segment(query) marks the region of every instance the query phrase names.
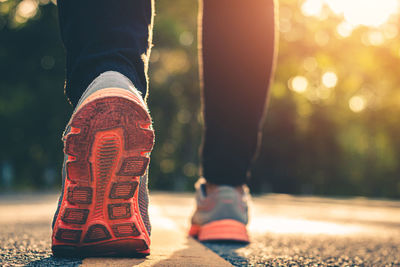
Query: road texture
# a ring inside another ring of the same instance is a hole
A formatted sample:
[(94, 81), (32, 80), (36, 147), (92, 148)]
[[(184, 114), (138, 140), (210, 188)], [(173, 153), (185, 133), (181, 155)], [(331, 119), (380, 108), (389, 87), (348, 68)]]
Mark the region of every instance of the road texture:
[(284, 195), (269, 195), (253, 198), (250, 212), (252, 216), (249, 228), (253, 241), (248, 245), (223, 243), (207, 243), (203, 245), (185, 235), (189, 225), (189, 216), (193, 210), (194, 202), (190, 194), (153, 193), (150, 212), (153, 226), (151, 254), (147, 259), (119, 259), (109, 258), (61, 259), (52, 257), (50, 249), (50, 225), (57, 199), (56, 194), (45, 194), (25, 195), (17, 194), (0, 196), (0, 266), (7, 266), (147, 266), (232, 266), (306, 266), (400, 266), (400, 202), (359, 199), (337, 199), (306, 197), (295, 197)]

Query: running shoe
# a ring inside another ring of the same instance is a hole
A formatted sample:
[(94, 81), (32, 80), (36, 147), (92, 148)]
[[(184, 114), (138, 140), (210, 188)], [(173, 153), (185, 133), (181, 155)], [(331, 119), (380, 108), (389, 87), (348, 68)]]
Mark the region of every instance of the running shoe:
[(196, 191), (196, 195), (197, 209), (192, 217), (191, 226), (189, 231), (189, 235), (196, 238), (200, 241), (220, 241), (249, 242), (249, 238), (246, 227), (248, 220), (248, 207), (247, 203), (250, 197), (247, 186), (243, 186), (239, 188), (228, 186), (218, 186), (211, 192), (207, 194), (205, 178), (201, 178), (195, 185)]
[(109, 71), (100, 75), (91, 83), (82, 96), (67, 126), (63, 136), (64, 147), (63, 182), (63, 187), (57, 210), (53, 219), (52, 251), (55, 256), (147, 256), (150, 252), (150, 233), (151, 229), (148, 214), (148, 197), (147, 180), (150, 155), (154, 142), (154, 133), (152, 129), (152, 122), (147, 107), (140, 94), (128, 78), (117, 72)]

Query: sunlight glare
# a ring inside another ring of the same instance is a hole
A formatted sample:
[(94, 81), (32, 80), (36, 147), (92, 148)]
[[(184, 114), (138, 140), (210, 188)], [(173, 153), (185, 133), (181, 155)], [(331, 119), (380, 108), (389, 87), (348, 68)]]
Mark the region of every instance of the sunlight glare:
[(257, 234), (270, 232), (274, 233), (285, 234), (292, 234), (296, 233), (312, 235), (324, 234), (331, 235), (341, 235), (356, 234), (363, 231), (361, 227), (350, 225), (339, 224), (331, 222), (315, 221), (303, 219), (295, 219), (291, 218), (259, 216), (254, 216), (249, 226), (250, 231)]
[(163, 214), (162, 210), (157, 206), (153, 205), (152, 204), (149, 208), (149, 212), (152, 218), (156, 218), (156, 220), (152, 221), (152, 226), (156, 228), (168, 230), (174, 230), (178, 229), (178, 226), (174, 220), (172, 220)]
[(398, 12), (399, 5), (397, 0), (349, 0), (351, 1), (343, 0), (305, 0), (301, 7), (302, 13), (306, 16), (313, 16), (320, 17), (326, 4), (335, 15), (343, 15), (345, 20), (346, 21), (355, 27), (360, 25), (372, 27), (378, 27), (384, 24), (389, 20), (390, 16)]
[(321, 14), (323, 6), (323, 0), (306, 0), (301, 7), (302, 13), (307, 16), (317, 16)]
[(353, 0), (344, 2), (343, 11), (344, 16), (347, 21), (355, 26), (360, 25), (375, 27), (377, 27), (387, 22), (389, 18), (392, 14), (396, 13), (398, 8), (398, 4), (397, 0), (382, 0), (378, 1), (374, 0)]
[(347, 0), (325, 0), (325, 2), (329, 7), (332, 11), (334, 13), (337, 15), (339, 15), (343, 13), (343, 10), (345, 6), (346, 6), (349, 1)]

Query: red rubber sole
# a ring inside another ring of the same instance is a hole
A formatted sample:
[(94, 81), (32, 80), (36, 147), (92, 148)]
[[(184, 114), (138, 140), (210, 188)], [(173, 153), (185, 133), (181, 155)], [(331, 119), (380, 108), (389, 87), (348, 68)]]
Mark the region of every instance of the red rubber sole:
[(237, 242), (248, 243), (250, 239), (247, 232), (246, 225), (235, 220), (228, 219), (214, 221), (203, 225), (192, 225), (189, 231), (189, 235), (196, 238), (200, 241), (209, 241), (213, 242), (224, 241)]
[(53, 229), (52, 248), (54, 255), (59, 256), (113, 256), (144, 256), (149, 254), (150, 239), (140, 214), (138, 202), (138, 193), (140, 185), (140, 176), (145, 175), (149, 162), (149, 155), (154, 145), (154, 132), (150, 129), (151, 121), (149, 114), (139, 101), (135, 101), (135, 96), (122, 89), (103, 89), (93, 94), (73, 115), (70, 122), (71, 130), (65, 138), (65, 152), (68, 156), (66, 167), (67, 176), (65, 180), (63, 200)]

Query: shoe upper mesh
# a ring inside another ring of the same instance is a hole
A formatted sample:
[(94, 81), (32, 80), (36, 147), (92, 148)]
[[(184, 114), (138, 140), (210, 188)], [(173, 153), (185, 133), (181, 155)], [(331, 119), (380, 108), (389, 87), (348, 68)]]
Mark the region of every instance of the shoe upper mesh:
[(148, 213), (149, 198), (148, 185), (147, 187), (148, 177), (148, 170), (146, 170), (146, 173), (142, 176), (140, 178), (140, 183), (138, 195), (138, 201), (140, 213), (141, 217), (149, 235), (150, 235), (151, 231), (151, 226)]

